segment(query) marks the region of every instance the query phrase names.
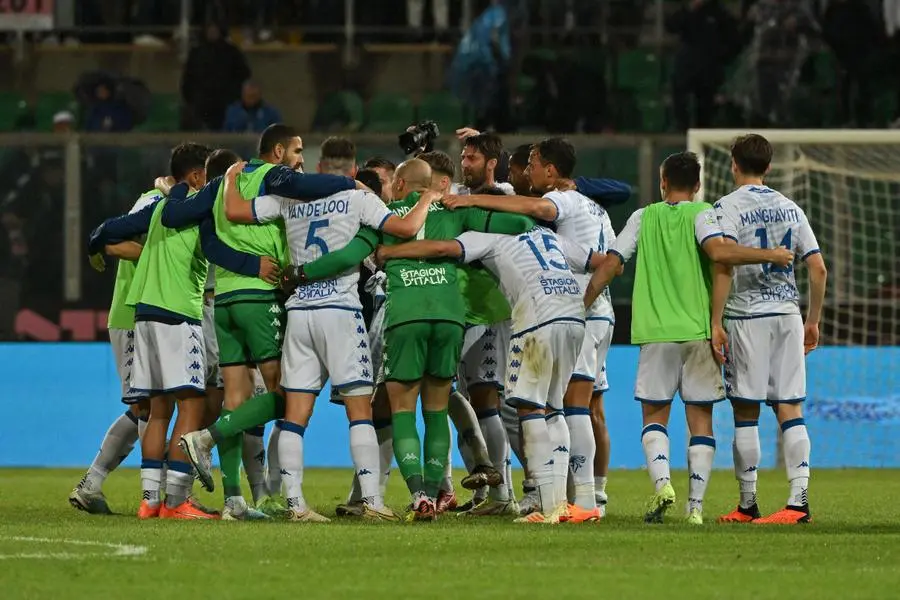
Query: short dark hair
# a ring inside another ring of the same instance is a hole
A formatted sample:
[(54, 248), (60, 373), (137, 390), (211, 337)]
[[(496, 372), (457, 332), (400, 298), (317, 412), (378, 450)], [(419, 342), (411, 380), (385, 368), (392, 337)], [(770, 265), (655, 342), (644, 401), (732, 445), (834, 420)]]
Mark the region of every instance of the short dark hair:
[(328, 138), (321, 144), (320, 151), (320, 157), (323, 159), (348, 159), (355, 162), (356, 158), (356, 146), (350, 139), (333, 136)]
[(192, 170), (205, 168), (205, 163), (212, 150), (208, 147), (204, 145), (192, 142), (185, 142), (173, 148), (170, 159), (170, 173), (176, 181), (180, 181)]
[(240, 155), (229, 149), (215, 149), (208, 157), (205, 164), (207, 180), (211, 180), (223, 176), (231, 165), (241, 160)]
[(484, 195), (503, 196), (507, 195), (500, 187), (486, 185), (473, 191), (472, 194), (477, 195)]
[(258, 155), (261, 156), (271, 153), (278, 144), (282, 144), (285, 147), (289, 145), (291, 139), (300, 135), (293, 127), (283, 124), (274, 124), (267, 127), (260, 136), (258, 147)]
[(464, 144), (467, 147), (471, 147), (485, 156), (486, 160), (494, 159), (499, 161), (503, 149), (502, 140), (497, 134), (491, 133), (481, 133), (477, 135), (471, 136), (465, 139)]
[(395, 163), (384, 157), (380, 156), (377, 156), (367, 159), (362, 166), (363, 169), (374, 169), (381, 168), (394, 172), (398, 166)]
[(523, 169), (526, 168), (529, 162), (530, 154), (532, 148), (532, 144), (523, 144), (516, 147), (510, 156), (509, 163), (512, 166), (516, 166)]
[(441, 151), (432, 151), (419, 154), (417, 158), (429, 164), (433, 172), (437, 172), (453, 179), (455, 176), (455, 169), (453, 161), (449, 155)]
[(381, 196), (382, 192), (382, 184), (378, 173), (371, 169), (360, 169), (356, 175), (356, 180), (362, 183), (368, 187), (377, 195)]
[(701, 166), (698, 158), (695, 153), (686, 151), (669, 155), (662, 163), (662, 176), (667, 182), (669, 189), (680, 191), (693, 191), (700, 182), (700, 178)]
[(757, 134), (749, 134), (735, 138), (731, 148), (731, 156), (741, 173), (746, 175), (759, 176), (764, 175), (770, 166), (773, 154), (773, 148), (766, 138)]
[(566, 178), (571, 177), (576, 164), (576, 155), (574, 146), (563, 138), (558, 137), (546, 139), (540, 142), (532, 148), (538, 152), (542, 164), (552, 164), (556, 169), (560, 176)]

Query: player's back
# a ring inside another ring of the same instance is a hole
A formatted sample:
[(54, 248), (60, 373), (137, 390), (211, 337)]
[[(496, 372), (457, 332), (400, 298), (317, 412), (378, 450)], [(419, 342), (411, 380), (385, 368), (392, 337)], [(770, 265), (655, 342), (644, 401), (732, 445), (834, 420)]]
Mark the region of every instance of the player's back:
[[(793, 250), (802, 256), (818, 247), (803, 210), (783, 194), (766, 186), (746, 185), (725, 196), (714, 205), (724, 235), (745, 246), (764, 248), (783, 246)], [(734, 283), (726, 308), (726, 315), (743, 316), (770, 314), (799, 314), (799, 296), (795, 280), (793, 266), (781, 267), (769, 264), (737, 266), (734, 271)]]
[[(608, 214), (604, 208), (589, 198), (576, 191), (555, 191), (547, 192), (543, 197), (554, 203), (557, 209), (556, 232), (561, 236), (575, 243), (601, 253), (605, 253), (610, 244), (615, 240), (615, 233)], [(587, 312), (588, 318), (598, 318), (611, 319), (614, 315), (608, 288), (597, 299)], [(590, 274), (580, 274), (575, 276), (584, 289), (590, 279)]]
[(520, 235), (508, 235), (469, 233), (459, 236), (465, 252), (468, 244), (476, 247), (468, 248), (471, 257), (480, 256), (481, 263), (498, 278), (501, 290), (509, 301), (512, 308), (512, 331), (514, 335), (550, 322), (561, 320), (584, 320), (582, 288), (569, 267), (561, 247), (561, 242), (553, 231), (544, 227), (537, 226), (528, 232)]

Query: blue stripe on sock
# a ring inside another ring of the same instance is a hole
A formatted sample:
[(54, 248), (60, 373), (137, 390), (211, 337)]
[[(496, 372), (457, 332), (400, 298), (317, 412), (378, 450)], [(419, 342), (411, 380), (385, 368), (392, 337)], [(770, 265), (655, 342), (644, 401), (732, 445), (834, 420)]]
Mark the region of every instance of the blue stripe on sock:
[(265, 432), (265, 426), (259, 426), (257, 427), (253, 427), (245, 430), (245, 434), (257, 437), (263, 437)]
[(783, 433), (788, 429), (797, 426), (805, 425), (805, 419), (801, 417), (801, 418), (792, 419), (784, 422), (781, 425), (781, 429)]
[(282, 421), (281, 427), (283, 431), (288, 431), (293, 432), (303, 437), (305, 433), (305, 427), (288, 421)]
[(749, 427), (758, 427), (758, 420), (752, 420), (750, 421), (736, 421), (734, 425), (736, 428)]
[(546, 415), (539, 413), (533, 413), (535, 414), (531, 414), (524, 416), (520, 417), (520, 421), (522, 422), (531, 420), (544, 419)]
[(716, 447), (716, 443), (714, 437), (704, 436), (691, 436), (689, 443), (690, 446), (701, 445), (705, 445), (714, 448)]
[(642, 431), (641, 436), (642, 437), (646, 434), (653, 431), (658, 431), (662, 433), (667, 436), (668, 436), (667, 430), (665, 426), (658, 424), (653, 423), (648, 425), (644, 427)]
[(192, 471), (192, 466), (188, 463), (180, 461), (175, 461), (167, 460), (166, 463), (169, 470), (184, 473), (189, 475)]
[(134, 423), (137, 424), (138, 420), (138, 417), (131, 412), (131, 410), (126, 410), (124, 414)]
[(141, 462), (141, 469), (161, 469), (163, 465), (163, 461), (161, 460), (143, 459)]
[(565, 416), (583, 415), (588, 416), (590, 415), (590, 409), (586, 407), (565, 407), (563, 413), (564, 411)]
[(383, 419), (374, 419), (373, 424), (375, 429), (382, 429), (388, 427), (392, 425), (392, 418), (385, 418)]
[(375, 427), (372, 420), (355, 420), (349, 422), (349, 427), (351, 428), (355, 426), (362, 425), (367, 425)]
[(549, 420), (551, 418), (557, 416), (563, 416), (563, 411), (559, 410), (552, 409), (548, 407), (546, 410), (545, 418)]
[(476, 412), (476, 415), (479, 420), (495, 417), (493, 416), (499, 416), (499, 411), (496, 409), (487, 409), (482, 411)]

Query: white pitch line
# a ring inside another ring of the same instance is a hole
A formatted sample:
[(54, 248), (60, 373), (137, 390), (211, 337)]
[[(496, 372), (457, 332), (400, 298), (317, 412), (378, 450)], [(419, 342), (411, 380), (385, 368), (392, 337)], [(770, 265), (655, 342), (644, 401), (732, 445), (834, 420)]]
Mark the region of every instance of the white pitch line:
[(6, 540), (30, 543), (49, 543), (65, 545), (90, 546), (112, 549), (113, 553), (90, 553), (78, 554), (66, 552), (34, 553), (0, 554), (0, 560), (7, 559), (46, 559), (77, 560), (85, 558), (108, 557), (136, 557), (145, 555), (149, 549), (145, 546), (133, 545), (85, 540), (80, 540), (61, 538), (43, 538), (23, 536), (2, 536), (0, 540)]

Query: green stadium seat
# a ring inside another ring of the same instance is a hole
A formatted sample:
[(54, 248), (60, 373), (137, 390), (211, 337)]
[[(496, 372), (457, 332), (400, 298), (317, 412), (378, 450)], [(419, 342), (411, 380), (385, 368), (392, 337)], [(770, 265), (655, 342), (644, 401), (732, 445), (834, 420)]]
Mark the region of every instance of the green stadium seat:
[(54, 115), (61, 111), (68, 111), (77, 117), (78, 113), (78, 108), (77, 103), (73, 95), (68, 92), (48, 92), (40, 95), (37, 100), (35, 106), (35, 113), (38, 129), (44, 131), (48, 131), (52, 130)]
[(138, 131), (151, 132), (170, 132), (179, 130), (180, 120), (180, 97), (176, 94), (158, 94), (153, 96), (149, 112), (147, 118), (140, 126), (136, 128)]
[(0, 131), (5, 132), (12, 131), (18, 117), (27, 106), (24, 100), (17, 92), (0, 92)]
[(658, 91), (662, 82), (662, 62), (655, 53), (642, 50), (625, 51), (617, 56), (616, 81), (619, 88), (633, 91), (652, 92)]
[(663, 102), (656, 98), (639, 98), (637, 102), (641, 121), (639, 131), (647, 133), (660, 133), (666, 130), (667, 115), (666, 107)]
[(331, 94), (318, 106), (313, 126), (318, 130), (325, 131), (338, 131), (355, 132), (361, 129), (365, 121), (364, 104), (360, 96), (354, 91), (345, 90)]
[(418, 121), (432, 120), (436, 122), (442, 134), (449, 134), (456, 129), (468, 125), (462, 103), (452, 94), (448, 92), (437, 92), (426, 95), (418, 107)]
[(399, 134), (415, 122), (415, 109), (407, 96), (389, 93), (380, 93), (371, 99), (368, 108), (368, 118), (364, 131), (376, 133), (392, 133)]

